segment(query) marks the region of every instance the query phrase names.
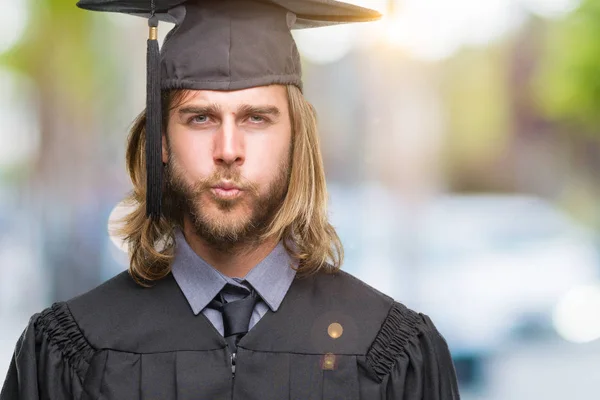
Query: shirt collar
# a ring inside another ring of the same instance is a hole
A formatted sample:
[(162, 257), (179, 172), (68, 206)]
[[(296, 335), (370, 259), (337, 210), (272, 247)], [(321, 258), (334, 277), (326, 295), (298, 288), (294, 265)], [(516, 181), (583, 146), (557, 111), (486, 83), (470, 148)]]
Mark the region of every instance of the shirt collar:
[(291, 284), (296, 274), (296, 269), (297, 265), (287, 251), (281, 241), (271, 252), (246, 275), (245, 279), (257, 292), (273, 312), (277, 311)]
[[(215, 297), (227, 283), (240, 286), (235, 280), (224, 275), (205, 261), (193, 251), (187, 242), (181, 230), (177, 229), (175, 233), (175, 255), (172, 267), (172, 274), (191, 307), (195, 315), (199, 314)], [(289, 255), (281, 241), (270, 253), (247, 274), (244, 280), (250, 284), (273, 312), (277, 311), (295, 276), (296, 263)]]

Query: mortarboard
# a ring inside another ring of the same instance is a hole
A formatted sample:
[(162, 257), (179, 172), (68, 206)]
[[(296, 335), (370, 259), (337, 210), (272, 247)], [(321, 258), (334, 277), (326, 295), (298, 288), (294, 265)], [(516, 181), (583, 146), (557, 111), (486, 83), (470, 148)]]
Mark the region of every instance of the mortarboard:
[[(147, 194), (146, 213), (148, 217), (158, 220), (161, 214), (162, 182), (161, 138), (162, 128), (161, 91), (177, 89), (204, 90), (237, 90), (273, 84), (292, 84), (302, 89), (300, 57), (290, 30), (346, 23), (374, 21), (382, 17), (378, 12), (357, 6), (332, 0), (79, 0), (78, 7), (89, 10), (115, 12), (137, 15), (148, 18), (150, 31), (147, 60), (146, 151)], [(157, 29), (159, 20), (175, 23), (175, 27), (169, 32), (159, 52), (157, 38)]]

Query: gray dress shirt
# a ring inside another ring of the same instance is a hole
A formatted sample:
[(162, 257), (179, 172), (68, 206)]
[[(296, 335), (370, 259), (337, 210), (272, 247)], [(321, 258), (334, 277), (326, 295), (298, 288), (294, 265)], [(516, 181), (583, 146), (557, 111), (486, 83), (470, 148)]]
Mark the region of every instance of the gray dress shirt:
[(249, 285), (256, 290), (260, 297), (253, 311), (249, 325), (249, 330), (270, 310), (276, 313), (296, 274), (295, 268), (297, 265), (284, 248), (283, 244), (279, 243), (271, 253), (251, 270), (245, 277), (231, 278), (224, 275), (205, 261), (192, 250), (181, 231), (177, 230), (175, 234), (176, 241), (175, 254), (171, 272), (196, 316), (201, 312), (213, 325), (219, 333), (223, 335), (223, 320), (220, 312), (207, 306), (224, 287), (228, 284), (242, 289), (224, 292), (225, 300), (230, 301), (243, 297)]

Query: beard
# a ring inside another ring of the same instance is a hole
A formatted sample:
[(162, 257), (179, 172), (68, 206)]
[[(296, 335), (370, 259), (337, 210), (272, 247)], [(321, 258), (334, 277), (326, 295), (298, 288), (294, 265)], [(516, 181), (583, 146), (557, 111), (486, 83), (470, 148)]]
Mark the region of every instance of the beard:
[[(281, 164), (274, 179), (267, 188), (265, 194), (261, 194), (258, 185), (245, 179), (237, 167), (218, 167), (210, 176), (188, 183), (185, 179), (185, 173), (171, 153), (165, 172), (166, 183), (165, 198), (172, 215), (178, 215), (181, 223), (186, 219), (190, 222), (195, 233), (214, 248), (226, 252), (241, 245), (258, 244), (279, 210), (286, 195), (290, 177), (291, 167), (290, 155)], [(224, 198), (215, 195), (212, 189), (224, 180), (230, 182), (242, 191), (240, 195), (234, 198)]]

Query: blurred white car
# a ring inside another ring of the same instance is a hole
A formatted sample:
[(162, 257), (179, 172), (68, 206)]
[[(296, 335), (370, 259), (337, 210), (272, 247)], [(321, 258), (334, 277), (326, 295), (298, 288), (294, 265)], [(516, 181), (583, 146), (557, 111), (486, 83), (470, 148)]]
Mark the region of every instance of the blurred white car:
[(346, 249), (345, 269), (410, 307), (430, 315), (447, 340), (454, 354), (481, 354), (496, 349), (529, 321), (551, 330), (552, 310), (561, 296), (573, 287), (597, 280), (599, 269), (596, 238), (592, 232), (576, 223), (547, 201), (529, 196), (509, 195), (449, 195), (437, 198), (425, 204), (409, 206), (384, 188), (373, 185), (349, 188), (330, 186), (332, 221), (341, 237)]

